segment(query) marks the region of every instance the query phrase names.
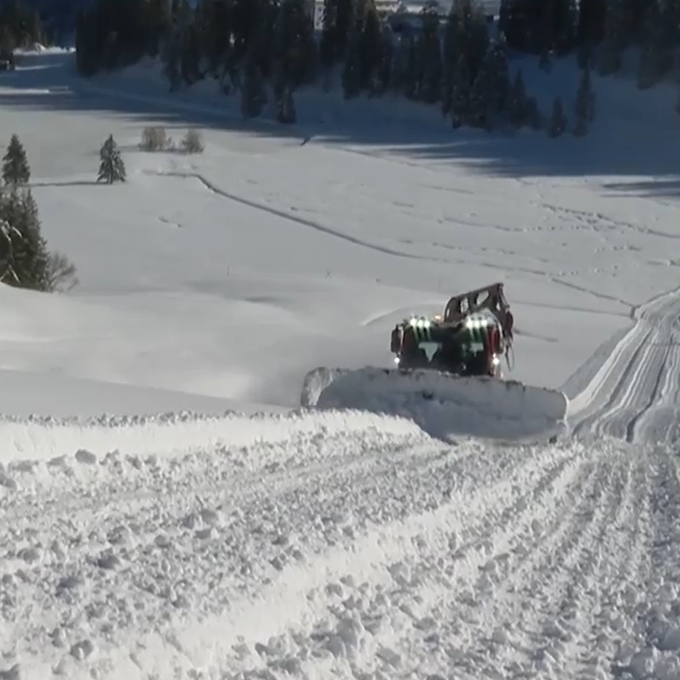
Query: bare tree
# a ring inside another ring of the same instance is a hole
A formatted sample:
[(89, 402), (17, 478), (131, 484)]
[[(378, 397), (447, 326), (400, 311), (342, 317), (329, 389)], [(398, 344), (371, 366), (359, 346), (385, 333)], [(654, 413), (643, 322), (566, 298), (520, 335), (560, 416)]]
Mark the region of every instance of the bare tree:
[(150, 151), (161, 151), (165, 149), (168, 141), (166, 132), (164, 128), (159, 126), (147, 127), (143, 130), (142, 136), (142, 140), (139, 146), (141, 150)]
[(204, 149), (204, 145), (201, 133), (199, 130), (192, 129), (188, 130), (181, 143), (182, 150), (186, 153), (190, 154), (201, 153)]
[(76, 267), (66, 256), (58, 252), (54, 252), (49, 254), (47, 273), (47, 282), (50, 291), (67, 292), (73, 289), (79, 282), (76, 272)]
[(0, 282), (4, 282), (8, 278), (12, 280), (17, 284), (21, 281), (14, 267), (14, 245), (13, 238), (17, 238), (21, 240), (23, 237), (20, 231), (11, 225), (5, 220), (0, 217), (0, 242), (3, 244), (0, 247)]

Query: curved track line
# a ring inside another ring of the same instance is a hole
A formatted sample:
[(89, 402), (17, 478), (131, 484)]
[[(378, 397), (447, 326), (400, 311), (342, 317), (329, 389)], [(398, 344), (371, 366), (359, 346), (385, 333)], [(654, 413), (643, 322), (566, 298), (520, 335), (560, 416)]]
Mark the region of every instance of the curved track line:
[(373, 251), (401, 258), (424, 261), (441, 262), (449, 262), (444, 259), (427, 256), (417, 255), (374, 244), (323, 225), (315, 221), (293, 215), (285, 211), (233, 194), (222, 189), (199, 173), (176, 171), (147, 171), (143, 174), (155, 176), (165, 176), (194, 179), (200, 182), (211, 192), (222, 197), (249, 207), (272, 215), (324, 234)]
[(680, 417), (680, 400), (677, 396), (677, 387), (680, 383), (680, 288), (661, 294), (633, 311), (636, 323), (619, 342), (588, 386), (571, 402), (569, 417), (574, 435), (578, 437), (611, 436), (633, 443), (654, 443), (658, 441), (669, 443), (676, 441), (678, 428), (676, 422)]

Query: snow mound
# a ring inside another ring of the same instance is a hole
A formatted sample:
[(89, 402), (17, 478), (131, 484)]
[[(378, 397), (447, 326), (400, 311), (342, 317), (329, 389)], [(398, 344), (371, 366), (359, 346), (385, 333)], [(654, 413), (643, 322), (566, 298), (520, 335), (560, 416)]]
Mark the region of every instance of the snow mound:
[(304, 378), (300, 401), (301, 406), (306, 407), (315, 407), (319, 400), (321, 393), (335, 380), (352, 372), (350, 369), (319, 367), (308, 372)]
[(562, 432), (566, 429), (566, 422), (569, 400), (563, 392), (543, 387), (530, 386), (516, 381), (506, 381), (483, 377), (456, 377), (425, 370), (408, 372), (368, 367), (353, 371), (318, 368), (307, 374), (303, 386), (301, 400), (304, 405), (325, 409), (353, 409), (410, 418), (431, 436), (446, 439), (453, 435), (461, 435), (499, 439), (519, 439)]
[(85, 419), (67, 418), (61, 419), (37, 416), (24, 419), (0, 416), (0, 481), (4, 465), (29, 461), (33, 463), (54, 461), (65, 455), (70, 456), (82, 451), (87, 459), (102, 459), (114, 451), (121, 455), (156, 456), (166, 459), (183, 457), (206, 451), (222, 450), (226, 447), (249, 447), (263, 441), (283, 447), (300, 438), (312, 439), (337, 433), (349, 436), (354, 432), (374, 431), (393, 432), (422, 436), (420, 429), (410, 420), (384, 417), (374, 413), (335, 413), (328, 411), (321, 413), (290, 412), (285, 414), (259, 413), (247, 415), (233, 412), (220, 415), (210, 415), (185, 411), (143, 416), (122, 417), (111, 415)]

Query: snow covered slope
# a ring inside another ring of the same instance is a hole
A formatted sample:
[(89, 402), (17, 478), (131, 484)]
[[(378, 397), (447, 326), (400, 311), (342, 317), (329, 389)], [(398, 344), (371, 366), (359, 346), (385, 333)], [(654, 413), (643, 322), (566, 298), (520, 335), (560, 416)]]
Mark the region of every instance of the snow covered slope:
[[(360, 101), (340, 108), (331, 94), (327, 110), (314, 98), (298, 104), (299, 111), (337, 112), (323, 124), (308, 117), (303, 127), (280, 139), (271, 125), (241, 123), (231, 115), (228, 98), (191, 91), (169, 96), (154, 69), (77, 81), (70, 71), (67, 54), (25, 56), (23, 68), (0, 80), (2, 129), (18, 131), (26, 143), (46, 239), (77, 263), (81, 284), (70, 297), (51, 298), (1, 290), (0, 368), (48, 374), (53, 385), (62, 376), (218, 398), (212, 413), (249, 403), (296, 407), (304, 374), (315, 366), (388, 366), (390, 327), (410, 312), (437, 313), (451, 293), (503, 279), (517, 319), (516, 368), (510, 377), (554, 389), (568, 380), (602, 342), (629, 325), (632, 307), (677, 284), (670, 245), (678, 222), (674, 202), (637, 196), (636, 177), (620, 177), (628, 166), (635, 173), (634, 156), (608, 169), (583, 158), (562, 169), (554, 149), (577, 142), (544, 137), (490, 142), (476, 133), (453, 134), (428, 107)], [(206, 152), (199, 156), (139, 153), (135, 148), (145, 124), (164, 123), (176, 138), (191, 124), (205, 128)], [(123, 149), (130, 181), (124, 186), (94, 186), (98, 147), (111, 131)], [(655, 144), (646, 126), (640, 128), (642, 172), (653, 150), (661, 171), (674, 143)], [(97, 412), (88, 404), (60, 404), (60, 413)], [(13, 399), (0, 397), (1, 411), (23, 413)], [(475, 163), (470, 154), (499, 153), (495, 163)], [(184, 396), (175, 408), (204, 409)], [(597, 129), (586, 147), (601, 143)], [(539, 167), (524, 154), (554, 167)], [(46, 403), (34, 409), (49, 415)]]
[[(408, 420), (331, 413), (306, 415), (276, 430), (260, 421), (261, 440), (252, 442), (253, 424), (232, 419), (219, 425), (222, 443), (208, 441), (217, 423), (204, 430), (192, 422), (148, 426), (157, 438), (144, 440), (141, 426), (109, 430), (109, 442), (119, 448), (100, 455), (73, 446), (102, 439), (102, 431), (71, 430), (67, 445), (59, 426), (54, 434), (65, 454), (42, 462), (17, 461), (4, 466), (0, 484), (1, 639), (5, 677), (38, 680), (53, 677), (117, 679), (218, 677), (227, 678), (342, 677), (446, 677), (454, 668), (461, 677), (579, 677), (609, 677), (612, 668), (632, 669), (632, 677), (676, 678), (679, 639), (673, 613), (680, 604), (674, 585), (677, 543), (667, 541), (677, 523), (680, 493), (677, 461), (661, 450), (610, 444), (537, 447), (446, 446), (431, 440)], [(201, 450), (182, 450), (184, 441), (202, 444)]]
[[(598, 105), (618, 113), (585, 140), (494, 140), (469, 132), (454, 135), (424, 108), (375, 102), (307, 109), (306, 128), (281, 139), (261, 123), (248, 126), (231, 118), (224, 99), (191, 91), (170, 99), (157, 79), (142, 71), (76, 82), (61, 54), (27, 57), (21, 69), (0, 79), (0, 129), (17, 132), (26, 142), (46, 238), (78, 264), (82, 285), (69, 295), (44, 296), (0, 287), (0, 490), (0, 680), (328, 679), (619, 678), (678, 680), (680, 470), (678, 466), (678, 378), (677, 209), (673, 186), (678, 142), (664, 127), (664, 110), (622, 83), (599, 84)], [(567, 391), (576, 439), (549, 447), (434, 440), (411, 419), (354, 411), (228, 414), (226, 409), (284, 411), (297, 405), (302, 377), (313, 366), (389, 365), (389, 329), (411, 311), (437, 312), (451, 292), (503, 279), (516, 317), (517, 379)], [(144, 125), (206, 126), (207, 152), (198, 158), (135, 151)], [(112, 131), (123, 148), (130, 181), (124, 186), (93, 186), (99, 144)], [(568, 67), (550, 81), (572, 88)]]

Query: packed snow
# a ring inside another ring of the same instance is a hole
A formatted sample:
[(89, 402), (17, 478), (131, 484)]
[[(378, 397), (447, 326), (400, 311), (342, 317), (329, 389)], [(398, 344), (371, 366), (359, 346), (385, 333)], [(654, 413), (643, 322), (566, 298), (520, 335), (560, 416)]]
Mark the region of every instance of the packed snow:
[(338, 369), (328, 371), (316, 369), (306, 376), (303, 388), (303, 402), (321, 409), (352, 409), (410, 417), (428, 434), (443, 439), (453, 435), (520, 439), (537, 436), (555, 435), (565, 431), (569, 401), (561, 391), (527, 385), (515, 381), (486, 378), (453, 377), (426, 370), (413, 371), (406, 376), (398, 370), (369, 368), (341, 373)]
[[(675, 93), (662, 87), (643, 93), (616, 79), (598, 82), (600, 115), (587, 139), (502, 138), (448, 129), (437, 112), (401, 101), (342, 102), (333, 95), (299, 95), (300, 126), (284, 131), (265, 122), (242, 123), (232, 100), (203, 88), (170, 97), (152, 64), (108, 76), (76, 81), (67, 52), (37, 51), (0, 79), (0, 129), (18, 134), (26, 145), (45, 238), (76, 263), (81, 284), (68, 294), (48, 295), (0, 287), (0, 680), (92, 679), (108, 680), (340, 678), (370, 680), (477, 678), (680, 678), (679, 468), (680, 292), (678, 285), (677, 135), (671, 136)], [(497, 421), (468, 417), (443, 440), (414, 409), (379, 408), (356, 402), (315, 409), (321, 391), (303, 380), (316, 367), (389, 368), (389, 332), (410, 313), (439, 313), (451, 294), (503, 280), (516, 321), (516, 365), (509, 378), (567, 394), (570, 436), (551, 445), (488, 440)], [(160, 123), (178, 137), (195, 125), (204, 130), (206, 151), (196, 156), (138, 151), (142, 128)], [(95, 185), (99, 146), (112, 132), (123, 150), (129, 181), (123, 185)], [(575, 90), (569, 64), (549, 81)]]

